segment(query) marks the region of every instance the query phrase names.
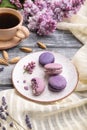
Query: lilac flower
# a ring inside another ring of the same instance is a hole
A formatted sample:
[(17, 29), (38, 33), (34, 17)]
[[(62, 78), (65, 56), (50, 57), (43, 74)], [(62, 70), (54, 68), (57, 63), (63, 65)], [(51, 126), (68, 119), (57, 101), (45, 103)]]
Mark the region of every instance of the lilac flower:
[(1, 114), (0, 112), (0, 117), (2, 120), (6, 120), (6, 116), (4, 112), (2, 112)]
[(10, 0), (11, 3), (15, 5), (19, 8), (22, 8), (22, 3), (21, 5), (20, 0)]
[(6, 104), (6, 100), (4, 96), (2, 98), (2, 105), (5, 106)]
[[(12, 121), (10, 122), (7, 121), (8, 118), (12, 119), (12, 118), (10, 118), (10, 116), (8, 112), (8, 105), (7, 105), (6, 98), (3, 96), (1, 101), (1, 106), (0, 106), (0, 120), (2, 121), (0, 122), (0, 126), (2, 128), (2, 130), (6, 130), (6, 127), (3, 125), (3, 121), (4, 121), (4, 123), (8, 124), (10, 127), (14, 127), (14, 123)], [(2, 122), (2, 123), (1, 122)], [(9, 124), (8, 123), (9, 123)], [(1, 129), (0, 129), (1, 130)]]
[(42, 0), (35, 0), (34, 2), (37, 7), (38, 7), (40, 11), (46, 8), (47, 8), (47, 4), (46, 1)]
[(29, 87), (28, 86), (24, 86), (24, 88), (25, 90), (29, 90)]
[(54, 32), (56, 28), (56, 23), (57, 25), (56, 21), (51, 18), (47, 19), (42, 16), (44, 15), (42, 15), (40, 16), (38, 21), (40, 21), (42, 17), (42, 21), (40, 22), (38, 22), (38, 28), (37, 33), (40, 35), (48, 35), (50, 33)]
[(0, 0), (0, 4), (2, 1), (3, 0)]
[(83, 4), (84, 0), (66, 0), (68, 1), (64, 0), (59, 0), (61, 1), (55, 1), (53, 2), (51, 7), (53, 11), (54, 15), (55, 16), (53, 16), (56, 21), (61, 21), (65, 18), (66, 18), (70, 17), (78, 11), (82, 4)]
[[(0, 106), (0, 112), (1, 112), (5, 111), (4, 110), (3, 106)], [(2, 113), (0, 113), (0, 114), (1, 114)]]
[(47, 16), (46, 12), (45, 14), (40, 14), (42, 15), (38, 14), (37, 16), (33, 16), (33, 17), (29, 19), (29, 23), (28, 26), (30, 30), (35, 31), (36, 30), (39, 35), (48, 35), (50, 33), (54, 32), (56, 28), (56, 24), (57, 24), (55, 20), (53, 20), (51, 16), (50, 18), (48, 14)]
[(39, 8), (30, 0), (26, 0), (23, 6), (24, 6), (23, 13), (22, 12), (24, 19), (24, 20), (27, 24), (29, 19), (29, 18), (34, 16), (35, 15), (36, 15), (39, 10)]
[(28, 128), (31, 129), (32, 129), (32, 127), (29, 116), (27, 114), (25, 117), (25, 122)]
[(33, 31), (37, 31), (38, 25), (37, 27), (38, 23), (38, 16), (36, 15), (34, 16), (29, 18), (28, 21), (28, 25), (27, 25), (30, 30)]
[(7, 112), (5, 112), (6, 116), (9, 116), (9, 113)]
[(3, 125), (2, 130), (6, 130), (6, 129)]
[(86, 0), (58, 0), (60, 1), (56, 0), (52, 1), (48, 0), (34, 0), (34, 2), (31, 1), (33, 0), (26, 0), (23, 6), (24, 6), (24, 19), (25, 23), (27, 20), (27, 24), (28, 28), (32, 31), (36, 31), (39, 35), (47, 35), (55, 31), (57, 23), (58, 22), (63, 21), (64, 17), (65, 18), (71, 17), (74, 14), (76, 14), (78, 10), (79, 10), (81, 6), (84, 2)]
[(23, 83), (26, 83), (26, 80), (23, 80)]
[(10, 122), (9, 126), (12, 127), (14, 126), (13, 122)]
[(28, 74), (32, 74), (33, 70), (34, 70), (35, 66), (36, 63), (32, 61), (30, 62), (26, 65), (23, 66), (25, 67), (23, 67), (25, 72), (30, 73)]
[(35, 15), (35, 13), (36, 15), (39, 10), (39, 8), (34, 4), (32, 3), (34, 2), (30, 2), (30, 4), (27, 4), (27, 0), (24, 5), (24, 12), (31, 16)]
[(4, 67), (0, 67), (0, 72), (4, 70)]

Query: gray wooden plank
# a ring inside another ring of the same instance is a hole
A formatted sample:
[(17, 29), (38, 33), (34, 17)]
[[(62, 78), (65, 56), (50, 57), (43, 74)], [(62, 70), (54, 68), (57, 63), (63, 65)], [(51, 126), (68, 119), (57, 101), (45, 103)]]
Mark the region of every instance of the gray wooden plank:
[(43, 42), (44, 43), (49, 47), (51, 46), (52, 48), (52, 46), (55, 47), (53, 46), (58, 47), (67, 47), (65, 46), (70, 47), (81, 47), (82, 46), (81, 42), (76, 39), (71, 33), (66, 31), (62, 31), (56, 30), (54, 33), (48, 36), (39, 36), (35, 33), (31, 33), (29, 37), (29, 38), (26, 39), (20, 42), (22, 43), (19, 44), (19, 48), (21, 46), (25, 46), (36, 47), (36, 43), (39, 41)]
[[(54, 48), (54, 49), (59, 48), (68, 48), (66, 47), (71, 48), (77, 48), (77, 49), (81, 47), (82, 45), (70, 32), (66, 31), (60, 31), (59, 30), (55, 31), (52, 35), (46, 36), (39, 36), (35, 33), (31, 33), (30, 37), (20, 42), (20, 44), (16, 47), (9, 49), (6, 51), (8, 52), (10, 57), (13, 57), (17, 55), (21, 55), (21, 56), (23, 55), (20, 50), (19, 48), (22, 46), (32, 47), (31, 48), (38, 51), (39, 49), (38, 45), (36, 44), (39, 40), (40, 41), (46, 44), (47, 45), (47, 49)], [(2, 57), (2, 51), (0, 51), (0, 57)]]
[[(39, 36), (35, 33), (31, 33), (29, 37), (29, 38), (26, 39), (21, 41), (19, 45), (16, 47), (9, 49), (7, 49), (7, 51), (9, 55), (9, 59), (14, 58), (12, 57), (20, 56), (21, 58), (29, 54), (29, 53), (22, 52), (20, 49), (20, 47), (24, 46), (31, 47), (33, 50), (33, 52), (40, 51), (44, 49), (39, 48), (36, 43), (39, 41), (40, 41), (46, 44), (47, 46), (47, 50), (51, 51), (55, 51), (69, 58), (70, 60), (82, 45), (69, 31), (64, 31), (56, 30), (54, 33), (48, 36)], [(3, 90), (13, 88), (12, 82), (11, 79), (12, 72), (14, 68), (15, 64), (14, 65), (4, 66), (5, 65), (0, 65), (0, 67), (4, 67), (4, 71), (2, 72), (0, 72), (0, 91)], [(0, 51), (0, 57), (2, 57), (2, 51)]]
[(13, 85), (0, 85), (0, 91), (8, 89), (14, 89)]
[[(13, 70), (15, 66), (15, 64), (12, 64), (11, 66), (11, 64), (8, 66), (1, 65), (4, 67), (4, 71), (2, 72), (0, 72), (0, 88), (3, 84), (3, 89), (4, 87), (5, 86), (7, 85), (7, 86), (12, 84), (11, 79), (11, 75)], [(53, 50), (65, 56), (70, 59), (72, 58), (77, 51), (79, 49), (75, 48), (50, 48), (47, 50), (52, 51), (53, 51)], [(11, 58), (12, 57), (19, 55), (17, 56), (23, 57), (29, 54), (25, 53), (21, 52), (20, 54), (18, 49), (17, 51), (18, 47), (16, 50), (16, 54), (9, 50), (9, 54)], [(38, 51), (42, 50), (38, 48), (37, 51)], [(34, 53), (36, 50), (37, 49), (34, 49)]]

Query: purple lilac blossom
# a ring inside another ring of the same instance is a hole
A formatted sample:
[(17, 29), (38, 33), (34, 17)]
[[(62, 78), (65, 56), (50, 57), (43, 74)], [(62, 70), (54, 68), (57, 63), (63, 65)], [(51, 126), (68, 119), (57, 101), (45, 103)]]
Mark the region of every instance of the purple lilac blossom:
[(83, 4), (84, 0), (66, 0), (68, 1), (64, 0), (59, 0), (61, 1), (55, 1), (53, 2), (51, 7), (53, 11), (54, 15), (55, 16), (53, 16), (56, 21), (61, 21), (65, 18), (71, 17), (72, 15), (77, 13), (77, 12), (81, 6)]
[(39, 9), (35, 4), (32, 3), (34, 2), (30, 2), (30, 4), (26, 3), (28, 2), (25, 2), (24, 7), (24, 11), (27, 12), (28, 15), (32, 16), (36, 14), (38, 14), (36, 13), (40, 10)]
[(37, 7), (38, 7), (40, 11), (46, 8), (47, 8), (47, 4), (46, 1), (42, 0), (35, 0), (34, 2)]
[(2, 1), (3, 0), (0, 0), (0, 4)]
[(24, 88), (25, 90), (29, 90), (29, 87), (28, 86), (24, 86)]
[(11, 3), (15, 5), (19, 8), (22, 8), (22, 3), (21, 5), (20, 0), (10, 0)]
[(32, 129), (32, 126), (30, 120), (30, 118), (27, 114), (25, 117), (25, 122), (28, 128), (31, 129)]
[(12, 127), (14, 126), (13, 122), (10, 122), (9, 126)]
[(4, 67), (0, 67), (0, 71), (1, 73), (4, 69)]
[(24, 65), (23, 69), (24, 67), (24, 72), (26, 72), (30, 74), (32, 74), (34, 69), (36, 65), (35, 66), (36, 63), (32, 61), (30, 62), (26, 65)]
[[(44, 34), (48, 35), (50, 33), (54, 32), (56, 28), (56, 24), (57, 24), (55, 20), (54, 21), (51, 17), (47, 17), (47, 14), (43, 15), (44, 14), (40, 15), (40, 16), (38, 20), (38, 28), (37, 33), (40, 35), (46, 35)], [(45, 15), (46, 15), (46, 16), (45, 17)]]
[[(8, 113), (8, 105), (7, 105), (6, 98), (3, 96), (1, 101), (1, 105), (0, 105), (0, 120), (2, 121), (0, 122), (0, 127), (2, 127), (2, 130), (6, 130), (6, 127), (3, 125), (3, 120), (4, 122), (9, 123), (7, 122), (7, 119), (9, 115), (9, 113)], [(10, 124), (9, 125), (10, 127), (13, 127), (13, 122), (9, 122)], [(2, 122), (2, 123), (1, 122)], [(1, 130), (1, 129), (0, 130)]]
[(6, 99), (3, 95), (2, 100), (2, 105), (5, 106), (6, 104)]
[(28, 23), (28, 21), (30, 18), (31, 17), (32, 17), (37, 14), (37, 13), (39, 10), (37, 6), (35, 5), (34, 4), (31, 0), (26, 0), (23, 6), (24, 6), (24, 10), (22, 12), (24, 19), (25, 22)]
[(72, 15), (77, 13), (77, 12), (80, 8), (82, 4), (83, 4), (85, 0), (58, 0), (60, 1), (56, 0), (52, 1), (48, 0), (34, 0), (34, 2), (33, 2), (30, 0), (26, 0), (23, 6), (24, 6), (24, 19), (25, 23), (27, 21), (28, 28), (32, 31), (36, 31), (39, 35), (48, 35), (53, 32), (54, 32), (56, 28), (57, 22), (63, 21), (64, 18), (68, 18), (72, 16)]
[(3, 125), (2, 130), (6, 130), (6, 129)]
[(29, 20), (28, 28), (33, 31), (37, 31), (37, 34), (42, 35), (48, 35), (50, 33), (54, 32), (56, 28), (56, 24), (57, 24), (55, 20), (53, 20), (51, 16), (50, 17), (49, 13), (46, 12), (46, 13), (41, 14), (39, 13), (31, 18)]

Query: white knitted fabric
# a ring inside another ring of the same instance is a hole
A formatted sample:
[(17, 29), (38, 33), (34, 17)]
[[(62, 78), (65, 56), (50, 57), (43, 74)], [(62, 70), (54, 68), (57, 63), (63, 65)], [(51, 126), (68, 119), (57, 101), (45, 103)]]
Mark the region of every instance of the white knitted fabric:
[[(86, 54), (87, 50), (87, 0), (86, 1), (85, 3), (80, 10), (77, 15), (75, 15), (70, 19), (69, 19), (64, 22), (62, 22), (58, 23), (57, 28), (63, 30), (68, 30), (72, 32), (74, 36), (84, 44), (85, 44), (75, 55), (73, 59), (73, 63), (74, 63), (79, 73), (80, 79), (79, 84), (78, 82), (78, 86), (76, 90), (78, 91), (82, 91), (87, 90), (87, 70), (86, 72), (87, 68), (87, 64), (86, 66), (87, 60), (87, 52)], [(85, 84), (81, 82), (83, 81), (81, 79), (82, 77), (82, 73), (84, 73), (86, 79), (86, 83)], [(84, 71), (83, 69), (84, 67)]]
[(63, 30), (67, 30), (71, 31), (76, 38), (78, 38), (78, 40), (79, 40), (84, 44), (86, 44), (87, 42), (87, 0), (86, 1), (84, 5), (83, 5), (77, 15), (75, 15), (71, 18), (66, 20), (66, 21), (58, 23), (57, 28)]
[[(43, 105), (31, 102), (26, 100), (17, 94), (17, 92), (13, 89), (11, 90), (7, 90), (0, 92), (0, 98), (1, 100), (2, 96), (6, 97), (7, 102), (8, 106), (8, 110), (11, 117), (8, 118), (7, 121), (3, 122), (3, 124), (5, 123), (6, 128), (7, 126), (7, 130), (11, 130), (10, 129), (8, 126), (8, 122), (14, 121), (14, 126), (12, 130), (29, 130), (25, 122), (25, 116), (26, 114), (29, 115), (32, 126), (32, 130), (87, 130), (87, 99), (84, 94), (80, 95), (78, 94), (80, 93), (74, 93), (70, 95), (70, 96), (63, 100), (54, 104), (47, 105)], [(2, 122), (1, 120), (0, 118), (0, 122)]]

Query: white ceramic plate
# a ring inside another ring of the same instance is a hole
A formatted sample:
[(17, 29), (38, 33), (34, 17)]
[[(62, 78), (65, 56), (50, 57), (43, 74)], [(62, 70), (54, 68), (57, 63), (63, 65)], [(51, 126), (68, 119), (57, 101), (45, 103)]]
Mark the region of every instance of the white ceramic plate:
[[(12, 80), (13, 84), (16, 89), (20, 94), (28, 99), (30, 99), (30, 100), (42, 103), (49, 103), (57, 101), (66, 97), (71, 94), (74, 90), (76, 86), (78, 80), (78, 76), (76, 70), (74, 66), (71, 62), (70, 60), (58, 53), (52, 52), (50, 52), (54, 55), (55, 59), (55, 62), (58, 63), (62, 64), (63, 68), (63, 72), (60, 74), (62, 75), (66, 78), (67, 84), (66, 88), (64, 89), (60, 92), (51, 92), (48, 88), (48, 84), (44, 71), (43, 67), (39, 64), (38, 59), (40, 55), (41, 54), (45, 51), (42, 51), (38, 52), (32, 53), (26, 56), (19, 61), (16, 65), (13, 71), (12, 76)], [(45, 91), (40, 95), (39, 96), (35, 96), (32, 94), (31, 83), (31, 79), (35, 77), (39, 77), (43, 79), (44, 79), (44, 81), (46, 85)], [(36, 66), (32, 74), (24, 73), (24, 69), (23, 68), (25, 64), (26, 66), (29, 62), (33, 61), (36, 63)], [(24, 87), (24, 86), (28, 86), (29, 88), (29, 90), (25, 90)], [(26, 83), (23, 82), (26, 80)]]

